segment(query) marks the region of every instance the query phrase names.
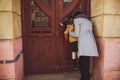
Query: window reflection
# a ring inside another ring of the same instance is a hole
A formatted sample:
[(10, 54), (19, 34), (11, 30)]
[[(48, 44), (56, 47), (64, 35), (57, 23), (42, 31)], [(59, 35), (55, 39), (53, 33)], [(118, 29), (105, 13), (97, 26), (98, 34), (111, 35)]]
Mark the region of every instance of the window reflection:
[(38, 26), (38, 28), (43, 27), (50, 27), (50, 21), (49, 17), (45, 14), (44, 14), (42, 10), (40, 10), (38, 6), (34, 0), (31, 1), (32, 11), (32, 27), (36, 28), (35, 27), (37, 28)]
[(63, 5), (64, 8), (68, 7), (68, 5), (74, 0), (64, 0), (64, 7)]
[(49, 8), (51, 3), (50, 0), (42, 0)]
[(63, 23), (67, 24), (67, 19), (70, 17), (74, 17), (74, 14), (77, 12), (81, 11), (80, 4), (78, 3), (74, 9), (68, 14), (64, 17), (63, 22)]

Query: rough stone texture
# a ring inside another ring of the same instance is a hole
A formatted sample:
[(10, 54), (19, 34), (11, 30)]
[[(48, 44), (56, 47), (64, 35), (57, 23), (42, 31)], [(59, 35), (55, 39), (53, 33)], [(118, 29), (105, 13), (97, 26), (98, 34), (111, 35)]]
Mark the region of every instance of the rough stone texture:
[(10, 12), (0, 12), (0, 39), (11, 39), (13, 36), (13, 26), (12, 13)]
[[(18, 80), (22, 80), (23, 78), (23, 56), (22, 58), (23, 54), (18, 61), (14, 63), (2, 64), (0, 64), (0, 80), (3, 79), (10, 80), (8, 79)], [(0, 60), (12, 60), (16, 58), (17, 54), (21, 51), (22, 47), (22, 39), (18, 39), (16, 40), (0, 41)]]
[(21, 32), (22, 34), (21, 29), (21, 15), (20, 17), (21, 13), (20, 4), (20, 0), (0, 0), (0, 39), (12, 39), (21, 37)]
[(103, 35), (103, 24), (104, 26), (103, 19), (104, 17), (103, 16), (99, 16), (99, 17), (92, 18), (91, 20), (93, 23), (93, 30), (95, 34), (95, 36), (97, 36), (102, 37)]
[(103, 22), (104, 20), (103, 31), (103, 37), (120, 37), (120, 30), (119, 32), (120, 28), (120, 16), (114, 15), (105, 15), (104, 18)]
[[(0, 11), (12, 11), (12, 0), (0, 0)], [(6, 5), (7, 5), (7, 6), (6, 7)]]
[(18, 38), (22, 36), (21, 24), (21, 20), (20, 16), (19, 16), (15, 14), (13, 14), (13, 38)]
[(120, 80), (120, 39), (105, 39), (105, 43), (106, 41), (105, 45), (106, 43), (105, 47), (104, 62), (104, 80)]
[[(91, 16), (94, 27), (95, 36), (97, 36), (97, 37), (97, 42), (100, 56), (99, 58), (95, 58), (93, 63), (94, 69), (93, 67), (94, 74), (93, 72), (94, 78), (96, 80), (120, 80), (120, 38), (119, 40), (120, 36), (120, 30), (119, 32), (120, 28), (120, 0), (91, 0)], [(102, 37), (100, 38), (98, 38), (98, 37)]]
[[(0, 0), (0, 11), (7, 11), (14, 12), (19, 15), (21, 14), (21, 8), (20, 3), (21, 5), (20, 0)], [(6, 5), (7, 5), (7, 6), (6, 7)]]
[(120, 14), (120, 0), (104, 0), (104, 14)]
[(120, 23), (120, 0), (98, 0), (100, 1), (95, 0), (91, 0), (91, 15), (92, 19), (90, 20), (92, 20), (95, 27), (95, 31), (94, 29), (96, 36), (103, 37), (120, 37), (120, 33), (119, 29), (120, 31), (120, 25), (119, 27)]
[(20, 16), (17, 15), (12, 13), (13, 12), (0, 12), (0, 39), (12, 39), (16, 38), (21, 37), (21, 32), (22, 34), (21, 29), (21, 21)]
[(21, 5), (20, 1), (22, 0), (12, 0), (12, 8), (15, 13), (19, 15), (21, 15)]
[(93, 57), (93, 76), (94, 80), (103, 80), (103, 70), (104, 66), (103, 68), (104, 60), (105, 47), (105, 43), (103, 38), (97, 38), (97, 41), (96, 39), (99, 53), (99, 57)]
[(119, 14), (120, 16), (120, 0), (98, 0), (100, 1), (96, 0), (91, 0), (91, 17), (100, 16), (100, 15), (109, 14)]
[(98, 0), (100, 1), (95, 0), (91, 0), (91, 15), (92, 19), (91, 19), (95, 27), (95, 30), (96, 36), (103, 37), (120, 37), (120, 30), (119, 32), (120, 26), (119, 27), (120, 23), (120, 0)]
[[(20, 10), (21, 12), (20, 5), (20, 0), (0, 0), (0, 60), (12, 60), (16, 58), (17, 54), (21, 51), (22, 47), (22, 39), (20, 38), (21, 36), (21, 14)], [(23, 80), (23, 54), (18, 61), (14, 63), (4, 64), (0, 64), (0, 80)]]
[(91, 0), (91, 17), (102, 15), (104, 11), (104, 0), (98, 0), (100, 1), (96, 0)]
[(93, 21), (94, 28), (93, 26), (95, 34), (95, 35), (101, 37), (120, 37), (120, 30), (119, 32), (120, 28), (120, 16), (116, 15), (101, 15), (103, 16), (99, 16), (91, 19), (92, 23)]
[(118, 38), (119, 39), (115, 38), (97, 38), (97, 42), (98, 46), (99, 54), (100, 55), (99, 58), (93, 58), (93, 69), (94, 67), (93, 75), (95, 80), (119, 80), (120, 78), (119, 74), (120, 76), (120, 52), (119, 54), (120, 50), (120, 39)]
[[(14, 59), (13, 50), (13, 46), (12, 41), (0, 41), (0, 60), (9, 60)], [(14, 67), (15, 69), (14, 63), (10, 64), (0, 64), (0, 79), (10, 79), (14, 77), (15, 77), (14, 71), (15, 73)]]
[[(23, 67), (23, 53), (20, 58), (19, 58), (17, 62), (15, 62), (15, 80), (23, 80), (23, 70), (24, 72)], [(18, 39), (16, 39), (13, 43), (14, 49), (13, 47), (14, 54), (14, 58), (21, 52), (22, 48), (22, 39), (20, 38)]]

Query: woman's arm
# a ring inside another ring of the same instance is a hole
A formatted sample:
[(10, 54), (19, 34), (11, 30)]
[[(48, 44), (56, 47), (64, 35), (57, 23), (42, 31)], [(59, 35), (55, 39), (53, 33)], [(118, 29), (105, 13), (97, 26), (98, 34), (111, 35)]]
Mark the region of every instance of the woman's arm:
[(78, 37), (81, 29), (81, 22), (77, 19), (74, 20), (75, 27), (75, 31), (74, 32), (70, 31), (69, 30), (69, 35), (74, 37)]

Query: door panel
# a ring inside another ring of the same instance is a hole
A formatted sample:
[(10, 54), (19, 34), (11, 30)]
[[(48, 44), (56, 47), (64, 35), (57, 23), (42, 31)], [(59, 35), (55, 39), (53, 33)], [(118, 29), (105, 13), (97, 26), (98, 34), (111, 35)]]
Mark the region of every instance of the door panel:
[(37, 37), (31, 37), (27, 38), (27, 40), (29, 44), (27, 44), (28, 49), (27, 52), (29, 54), (26, 54), (30, 56), (26, 58), (28, 58), (27, 61), (27, 71), (29, 71), (31, 73), (47, 73), (52, 72), (49, 70), (53, 70), (55, 69), (56, 71), (57, 67), (56, 62), (55, 57), (56, 59), (55, 55), (56, 56), (54, 48), (55, 44), (55, 39), (50, 37), (51, 38), (47, 37), (45, 38)]
[[(89, 2), (89, 0), (84, 0), (87, 1), (82, 3), (82, 0), (26, 0), (22, 0), (22, 19), (23, 33), (23, 37), (24, 63), (25, 74), (41, 73), (45, 73), (60, 72), (69, 71), (73, 70), (73, 68), (71, 52), (69, 43), (64, 42), (64, 32), (65, 28), (62, 28), (59, 24), (59, 22), (63, 22), (65, 17), (67, 17), (74, 14), (75, 12), (79, 10), (83, 11), (87, 14), (89, 14), (87, 10), (89, 6), (88, 4), (84, 4)], [(84, 5), (84, 8), (81, 7)]]

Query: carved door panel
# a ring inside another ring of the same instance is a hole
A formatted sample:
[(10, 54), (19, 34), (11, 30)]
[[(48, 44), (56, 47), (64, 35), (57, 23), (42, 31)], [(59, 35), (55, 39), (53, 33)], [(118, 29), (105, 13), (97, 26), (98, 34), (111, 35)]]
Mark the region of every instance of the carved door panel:
[(69, 44), (64, 42), (64, 36), (63, 34), (64, 28), (62, 28), (59, 24), (59, 22), (62, 22), (66, 16), (73, 15), (76, 11), (80, 10), (87, 14), (89, 14), (89, 0), (26, 0), (28, 1), (22, 0), (22, 13), (23, 39), (24, 60), (24, 66), (25, 72), (26, 74), (39, 73), (46, 73), (59, 72), (68, 71), (72, 70), (72, 62), (71, 53), (70, 49)]

